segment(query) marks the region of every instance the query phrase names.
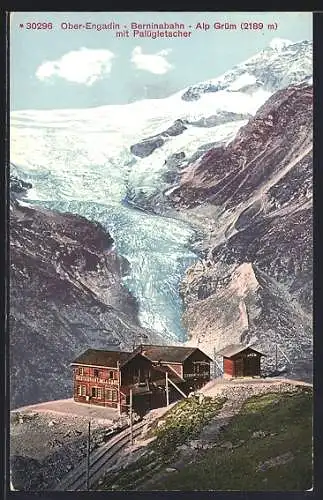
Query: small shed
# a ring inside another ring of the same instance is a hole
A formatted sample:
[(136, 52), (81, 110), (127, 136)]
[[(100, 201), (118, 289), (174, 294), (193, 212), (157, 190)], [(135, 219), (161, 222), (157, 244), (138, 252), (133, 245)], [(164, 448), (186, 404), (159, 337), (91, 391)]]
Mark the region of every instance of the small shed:
[(227, 346), (216, 354), (223, 357), (223, 368), (224, 376), (235, 377), (247, 377), (260, 376), (261, 372), (261, 357), (265, 355), (254, 347), (252, 346), (247, 346), (240, 344), (235, 344)]

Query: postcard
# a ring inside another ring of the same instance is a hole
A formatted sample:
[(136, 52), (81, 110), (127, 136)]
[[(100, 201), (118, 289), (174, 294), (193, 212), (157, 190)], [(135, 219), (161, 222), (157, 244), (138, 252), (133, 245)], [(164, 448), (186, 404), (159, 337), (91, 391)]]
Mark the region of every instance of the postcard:
[(312, 12), (15, 12), (10, 14), (10, 319), (10, 489), (18, 491), (304, 491), (312, 488), (312, 379), (313, 357), (312, 307), (312, 176), (313, 122)]

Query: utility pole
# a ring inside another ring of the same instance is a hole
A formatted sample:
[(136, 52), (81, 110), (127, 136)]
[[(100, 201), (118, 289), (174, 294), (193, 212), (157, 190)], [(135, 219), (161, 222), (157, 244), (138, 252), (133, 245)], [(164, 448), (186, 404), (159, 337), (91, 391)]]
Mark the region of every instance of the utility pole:
[(169, 404), (169, 386), (168, 381), (169, 383), (168, 378), (168, 373), (166, 370), (166, 405), (168, 408)]
[(90, 448), (91, 430), (91, 423), (89, 419), (88, 426), (88, 434), (87, 453), (87, 482), (86, 480), (87, 487), (87, 491), (89, 491), (89, 485), (90, 467)]
[[(90, 401), (90, 413), (88, 425), (88, 429), (87, 456), (87, 469), (86, 486), (88, 492), (90, 488), (90, 454), (91, 434), (91, 398)], [(90, 398), (92, 397), (90, 396), (89, 396)]]
[(132, 446), (133, 444), (133, 398), (132, 389), (130, 389), (130, 406), (129, 410), (130, 414), (130, 440)]

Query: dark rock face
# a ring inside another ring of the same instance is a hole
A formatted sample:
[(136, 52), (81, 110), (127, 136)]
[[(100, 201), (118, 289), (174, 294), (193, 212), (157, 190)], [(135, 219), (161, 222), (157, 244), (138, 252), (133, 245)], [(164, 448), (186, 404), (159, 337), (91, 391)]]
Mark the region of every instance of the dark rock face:
[(204, 117), (198, 120), (193, 120), (193, 121), (177, 119), (172, 126), (159, 134), (144, 139), (140, 142), (135, 144), (130, 147), (130, 151), (136, 156), (143, 158), (152, 154), (155, 149), (162, 147), (167, 139), (182, 134), (190, 126), (209, 128), (214, 127), (229, 122), (249, 119), (252, 115), (223, 111), (219, 111), (216, 115), (212, 115), (208, 117)]
[(174, 122), (175, 123), (163, 132), (154, 136), (149, 137), (134, 145), (130, 146), (130, 151), (135, 155), (141, 158), (147, 157), (156, 149), (160, 147), (165, 143), (165, 139), (182, 134), (187, 128), (183, 120), (178, 119)]
[(10, 228), (11, 260), (10, 287), (11, 401), (12, 407), (71, 396), (72, 381), (70, 363), (73, 358), (88, 347), (122, 349), (131, 349), (135, 340), (154, 335), (140, 327), (137, 318), (138, 307), (134, 298), (123, 285), (121, 280), (123, 269), (127, 269), (127, 263), (116, 254), (112, 238), (100, 225), (91, 223), (82, 217), (66, 214), (61, 214), (48, 210), (23, 206), (16, 202), (11, 212)]
[(169, 127), (166, 131), (161, 134), (166, 137), (169, 136), (176, 136), (182, 134), (187, 128), (185, 125), (183, 120), (179, 119), (177, 119), (172, 126)]
[(11, 177), (10, 175), (10, 190), (12, 194), (17, 194), (24, 193), (29, 189), (33, 186), (32, 185), (12, 175)]
[(141, 142), (131, 146), (130, 150), (134, 155), (139, 157), (142, 158), (149, 156), (154, 150), (162, 146), (165, 142), (162, 136), (157, 135), (151, 138), (145, 139)]
[(280, 364), (287, 364), (288, 375), (310, 380), (311, 376), (312, 356), (312, 87), (307, 85), (289, 87), (273, 95), (228, 146), (212, 149), (183, 171), (179, 188), (169, 195), (174, 205), (181, 210), (189, 207), (188, 216), (197, 218), (208, 236), (200, 245), (202, 256), (201, 261), (188, 269), (181, 291), (185, 305), (184, 321), (194, 342), (200, 341), (205, 350), (211, 353), (231, 343), (240, 342), (257, 342), (267, 355), (263, 365), (269, 369), (274, 363), (274, 342), (278, 343), (287, 358), (279, 350)]
[(178, 152), (180, 153), (175, 153), (173, 154), (165, 160), (165, 164), (167, 168), (163, 174), (162, 177), (163, 181), (169, 184), (175, 183), (176, 181), (182, 165), (186, 158), (185, 152)]
[(212, 115), (208, 117), (204, 117), (198, 120), (188, 122), (192, 125), (199, 127), (211, 128), (225, 123), (230, 122), (250, 119), (252, 115), (236, 113), (224, 111), (219, 111), (216, 115)]
[(192, 101), (200, 99), (201, 95), (201, 94), (206, 93), (217, 92), (221, 90), (225, 89), (226, 84), (221, 82), (214, 84), (211, 83), (207, 84), (206, 83), (198, 85), (193, 86), (186, 90), (183, 94), (181, 98), (185, 101)]

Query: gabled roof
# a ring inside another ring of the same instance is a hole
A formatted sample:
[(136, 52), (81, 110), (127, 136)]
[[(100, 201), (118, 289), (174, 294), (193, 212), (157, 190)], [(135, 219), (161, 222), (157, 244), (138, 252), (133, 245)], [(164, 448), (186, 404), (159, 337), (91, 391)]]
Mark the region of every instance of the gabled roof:
[(224, 357), (230, 358), (241, 352), (246, 351), (244, 350), (250, 349), (258, 353), (263, 356), (265, 356), (264, 354), (257, 349), (251, 345), (233, 344), (230, 345), (217, 352), (217, 355), (220, 355)]
[(207, 355), (195, 347), (169, 346), (164, 346), (146, 345), (147, 344), (139, 346), (134, 352), (118, 351), (111, 351), (99, 349), (88, 349), (76, 358), (71, 364), (81, 364), (90, 366), (115, 367), (124, 365), (137, 355), (141, 355), (153, 362), (157, 362), (161, 361), (168, 362), (181, 363), (197, 350), (211, 360)]
[(118, 361), (121, 366), (131, 358), (134, 353), (122, 351), (112, 351), (93, 349), (88, 349), (77, 357), (71, 364), (80, 364), (97, 366), (110, 367), (118, 367)]
[(167, 362), (181, 363), (185, 361), (191, 354), (197, 350), (201, 352), (206, 357), (211, 360), (206, 354), (196, 347), (170, 346), (162, 346), (154, 345), (142, 344), (135, 350), (150, 359), (151, 361), (156, 362), (162, 361)]

